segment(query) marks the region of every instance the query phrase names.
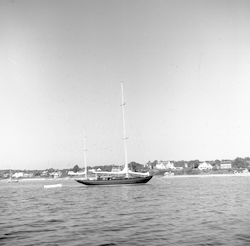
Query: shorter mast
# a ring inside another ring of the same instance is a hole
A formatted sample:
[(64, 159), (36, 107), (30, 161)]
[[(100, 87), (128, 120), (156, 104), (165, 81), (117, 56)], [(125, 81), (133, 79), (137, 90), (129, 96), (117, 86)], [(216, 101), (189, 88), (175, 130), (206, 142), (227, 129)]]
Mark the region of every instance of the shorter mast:
[(87, 151), (86, 146), (86, 141), (85, 128), (84, 131), (84, 156), (85, 170), (85, 177), (87, 180), (87, 164), (86, 151)]
[(125, 116), (124, 108), (125, 104), (126, 104), (124, 100), (123, 89), (123, 83), (121, 80), (121, 89), (122, 101), (122, 105), (121, 103), (122, 108), (123, 124), (123, 131), (124, 147), (125, 161), (125, 165), (124, 167), (126, 175), (126, 177), (127, 179), (129, 175), (128, 174), (128, 163), (127, 152), (126, 139), (127, 141), (126, 133)]

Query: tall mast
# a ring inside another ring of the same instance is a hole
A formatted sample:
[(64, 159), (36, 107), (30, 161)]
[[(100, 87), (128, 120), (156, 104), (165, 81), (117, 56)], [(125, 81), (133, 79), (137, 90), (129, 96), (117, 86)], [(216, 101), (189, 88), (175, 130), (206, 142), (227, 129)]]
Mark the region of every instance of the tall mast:
[(87, 180), (87, 164), (86, 151), (87, 151), (86, 146), (86, 141), (85, 128), (84, 129), (84, 156), (85, 170), (85, 177)]
[(125, 162), (125, 167), (124, 167), (126, 172), (126, 176), (128, 179), (128, 163), (127, 152), (126, 139), (127, 141), (126, 132), (125, 118), (125, 114), (124, 109), (125, 104), (123, 92), (123, 83), (121, 80), (121, 89), (122, 101), (122, 105), (121, 103), (122, 108), (123, 124), (123, 132), (124, 146)]

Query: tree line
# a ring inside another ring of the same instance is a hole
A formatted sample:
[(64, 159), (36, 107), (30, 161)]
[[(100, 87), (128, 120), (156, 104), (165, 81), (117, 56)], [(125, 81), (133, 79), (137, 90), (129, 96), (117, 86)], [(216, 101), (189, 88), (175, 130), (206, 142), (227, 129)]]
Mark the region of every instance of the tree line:
[[(250, 168), (250, 157), (240, 158), (242, 157), (237, 157), (236, 159), (232, 160), (228, 159), (218, 160), (219, 159), (213, 160), (207, 160), (206, 162), (211, 164), (215, 169), (219, 168), (220, 164), (227, 161), (227, 162), (231, 162), (233, 170), (234, 169), (241, 169)], [(133, 171), (146, 171), (149, 169), (153, 169), (155, 168), (157, 163), (158, 163), (158, 159), (153, 161), (148, 161), (146, 166), (143, 164), (138, 163), (134, 161), (133, 161), (128, 164), (129, 168)], [(182, 160), (178, 161), (171, 161), (174, 165), (176, 167), (181, 167), (186, 168), (184, 167), (195, 169), (203, 162), (197, 159), (193, 160), (187, 161)], [(103, 171), (111, 171), (112, 169), (115, 165), (104, 165), (102, 166), (95, 166), (94, 168), (96, 169), (100, 168)], [(78, 165), (75, 165), (71, 170), (75, 172), (78, 172), (82, 170)], [(93, 167), (88, 167), (89, 169), (93, 168)]]

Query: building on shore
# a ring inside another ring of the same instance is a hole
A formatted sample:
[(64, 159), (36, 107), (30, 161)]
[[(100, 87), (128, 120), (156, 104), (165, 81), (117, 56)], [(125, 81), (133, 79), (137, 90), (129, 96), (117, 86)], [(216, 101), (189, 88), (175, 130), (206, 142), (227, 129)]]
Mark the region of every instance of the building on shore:
[(177, 168), (173, 165), (175, 164), (169, 161), (158, 161), (155, 168), (158, 169), (170, 169), (174, 170)]
[(229, 159), (228, 161), (222, 161), (220, 164), (220, 169), (231, 169), (232, 167), (232, 163)]
[(210, 170), (214, 167), (209, 163), (207, 162), (204, 162), (202, 163), (198, 166), (199, 171), (200, 170)]

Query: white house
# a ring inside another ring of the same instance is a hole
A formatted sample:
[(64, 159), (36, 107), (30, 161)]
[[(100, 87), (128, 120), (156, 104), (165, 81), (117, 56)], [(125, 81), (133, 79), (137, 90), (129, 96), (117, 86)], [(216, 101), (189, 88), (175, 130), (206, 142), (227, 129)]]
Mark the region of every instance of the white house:
[(24, 173), (23, 176), (24, 178), (28, 178), (33, 177), (33, 173)]
[(14, 178), (20, 178), (24, 176), (24, 173), (22, 172), (18, 172), (14, 174), (11, 176)]
[(176, 169), (176, 168), (173, 163), (172, 163), (169, 161), (158, 161), (158, 163), (156, 165), (156, 169)]
[(161, 162), (162, 163), (157, 163), (155, 167), (157, 169), (166, 169), (165, 165)]
[(121, 167), (119, 166), (113, 166), (111, 172), (117, 172), (121, 171)]
[(62, 173), (59, 171), (57, 172), (53, 172), (49, 173), (49, 175), (55, 178), (59, 178), (60, 177)]
[(220, 164), (220, 169), (231, 169), (232, 168), (232, 164), (231, 161), (222, 161)]
[(210, 163), (204, 162), (202, 163), (198, 166), (199, 171), (200, 170), (211, 170), (213, 167)]
[(44, 170), (41, 174), (41, 176), (47, 176), (48, 175), (48, 171), (46, 170)]

